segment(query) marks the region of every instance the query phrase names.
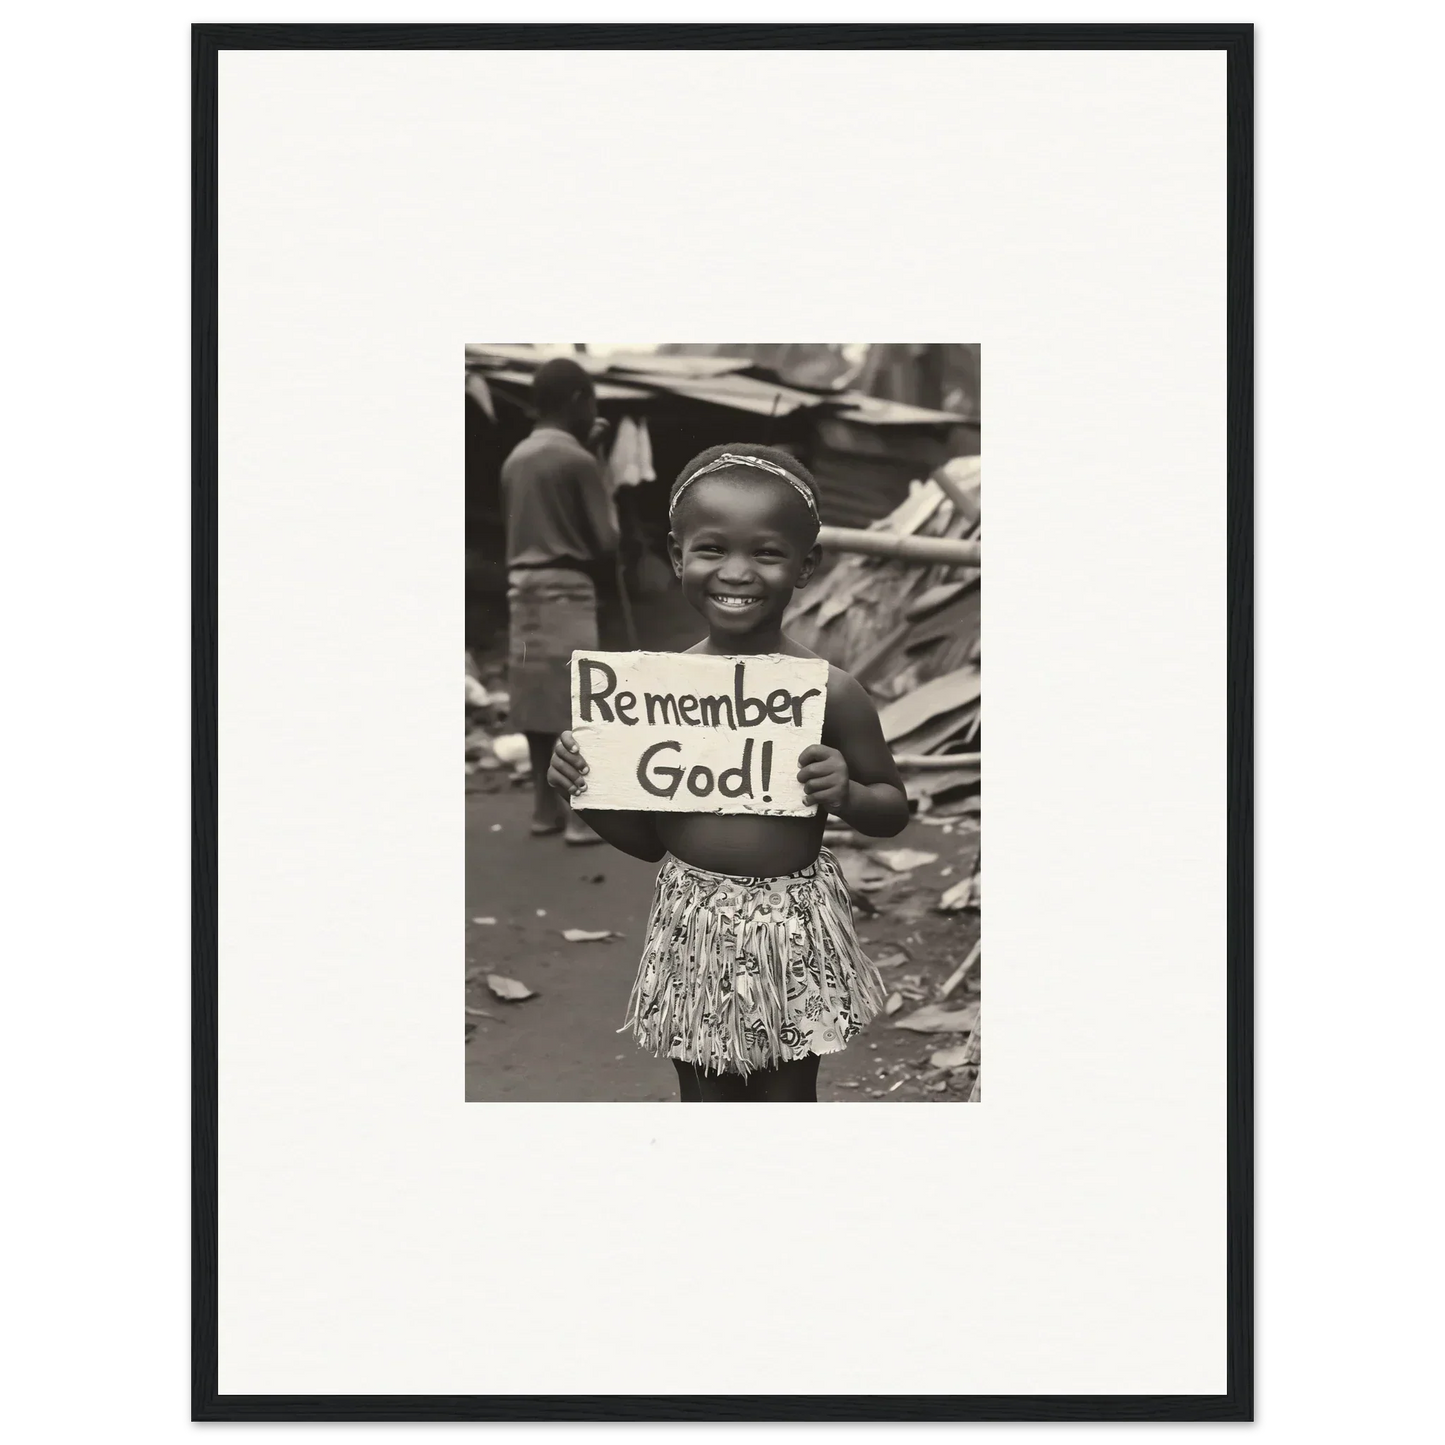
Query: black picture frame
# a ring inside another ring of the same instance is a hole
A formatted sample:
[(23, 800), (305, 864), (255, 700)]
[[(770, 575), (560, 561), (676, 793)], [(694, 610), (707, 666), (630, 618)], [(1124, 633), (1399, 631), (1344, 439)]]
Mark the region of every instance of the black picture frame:
[[(1253, 27), (1250, 25), (203, 24), (192, 27), (192, 1418), (197, 1421), (1249, 1421), (1253, 1419)], [(217, 211), (218, 57), (224, 49), (1215, 49), (1227, 55), (1227, 1386), (1223, 1395), (221, 1395), (218, 1389), (218, 1090), (217, 1090)]]

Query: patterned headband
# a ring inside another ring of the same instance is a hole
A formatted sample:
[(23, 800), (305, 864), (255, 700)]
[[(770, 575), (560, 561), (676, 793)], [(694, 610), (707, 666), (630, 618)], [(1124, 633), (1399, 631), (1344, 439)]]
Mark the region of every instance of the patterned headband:
[(800, 480), (783, 467), (765, 459), (749, 455), (725, 453), (691, 474), (674, 493), (669, 506), (669, 519), (674, 514), (679, 501), (683, 494), (696, 480), (710, 473), (732, 466), (743, 466), (765, 471), (784, 480), (802, 496), (815, 520), (819, 520), (816, 503), (811, 492)]

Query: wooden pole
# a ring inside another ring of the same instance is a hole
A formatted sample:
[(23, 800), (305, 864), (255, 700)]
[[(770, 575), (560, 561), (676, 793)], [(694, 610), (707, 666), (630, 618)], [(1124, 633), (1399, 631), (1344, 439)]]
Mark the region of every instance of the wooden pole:
[[(638, 650), (639, 644), (631, 602), (627, 587), (622, 552), (623, 508), (618, 501), (618, 488), (614, 487), (607, 493), (618, 532), (618, 547), (614, 563), (614, 579), (628, 647), (634, 651)], [(603, 452), (605, 441), (613, 434), (610, 421), (605, 431), (595, 439), (591, 449), (603, 478), (608, 475), (609, 463)], [(579, 352), (586, 352), (586, 344), (576, 344)]]
[(981, 939), (975, 943), (965, 959), (955, 970), (941, 988), (938, 995), (941, 1000), (948, 997), (963, 979), (981, 954)]
[(826, 550), (871, 555), (929, 564), (943, 564), (978, 567), (981, 559), (981, 544), (977, 541), (901, 535), (887, 532), (825, 526), (819, 530), (819, 541)]
[(979, 512), (974, 500), (946, 475), (945, 469), (940, 468), (931, 478), (953, 505), (955, 515), (967, 518), (971, 524), (979, 520)]
[(918, 769), (944, 769), (958, 767), (976, 767), (980, 765), (981, 754), (977, 752), (971, 753), (921, 755), (917, 754), (894, 754), (894, 763), (900, 767), (908, 767)]
[(615, 577), (626, 636), (629, 648), (634, 651), (638, 650), (639, 644), (631, 602), (626, 583), (623, 561), (619, 550), (616, 558)]

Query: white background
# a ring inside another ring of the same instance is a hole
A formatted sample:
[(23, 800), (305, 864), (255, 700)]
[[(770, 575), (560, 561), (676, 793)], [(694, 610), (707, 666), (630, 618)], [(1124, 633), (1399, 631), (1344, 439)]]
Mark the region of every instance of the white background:
[[(220, 1388), (222, 1393), (1219, 1394), (1225, 1389), (1225, 62), (1222, 52), (291, 52), (223, 52), (220, 67)], [(463, 1104), (455, 1029), (463, 934), (461, 790), (452, 767), (463, 494), (454, 375), (464, 340), (537, 336), (723, 338), (739, 328), (764, 340), (846, 335), (980, 341), (988, 422), (988, 1065), (981, 1108), (677, 1109), (628, 1105), (478, 1107)], [(948, 1271), (967, 1240), (966, 1306), (943, 1331), (931, 1315), (950, 1300), (935, 1271), (874, 1283), (872, 1263), (934, 1240)]]

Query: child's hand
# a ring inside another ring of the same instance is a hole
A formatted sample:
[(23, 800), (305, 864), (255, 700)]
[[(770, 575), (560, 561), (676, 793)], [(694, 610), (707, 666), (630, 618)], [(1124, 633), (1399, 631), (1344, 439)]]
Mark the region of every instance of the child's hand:
[(585, 790), (586, 784), (584, 775), (589, 770), (570, 731), (562, 731), (554, 747), (547, 775), (547, 782), (553, 790), (567, 797), (573, 796)]
[(798, 780), (803, 784), (808, 803), (823, 806), (834, 812), (840, 811), (847, 801), (850, 780), (846, 760), (837, 749), (819, 744), (807, 747), (799, 756)]

